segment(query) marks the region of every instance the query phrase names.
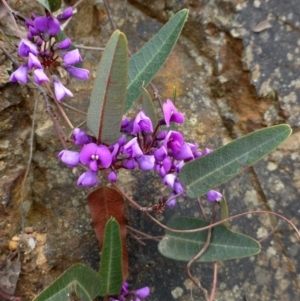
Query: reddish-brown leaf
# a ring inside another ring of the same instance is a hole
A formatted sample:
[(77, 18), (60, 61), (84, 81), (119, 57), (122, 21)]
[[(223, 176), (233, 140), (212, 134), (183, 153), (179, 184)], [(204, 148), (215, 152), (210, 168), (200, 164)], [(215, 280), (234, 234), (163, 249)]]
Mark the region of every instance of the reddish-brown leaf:
[(126, 243), (126, 223), (124, 213), (124, 200), (121, 194), (116, 190), (107, 186), (103, 186), (98, 188), (89, 194), (87, 199), (89, 208), (92, 218), (95, 232), (101, 247), (103, 242), (104, 234), (105, 227), (106, 223), (110, 218), (112, 216), (116, 219), (120, 226), (121, 231), (122, 247), (123, 278), (126, 280), (128, 273), (128, 253)]

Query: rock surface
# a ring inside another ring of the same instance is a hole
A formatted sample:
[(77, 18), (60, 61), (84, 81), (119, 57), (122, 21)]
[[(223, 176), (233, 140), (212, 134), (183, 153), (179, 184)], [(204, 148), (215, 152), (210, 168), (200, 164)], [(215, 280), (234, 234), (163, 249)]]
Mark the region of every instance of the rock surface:
[[(110, 0), (112, 16), (118, 27), (127, 35), (131, 52), (135, 52), (158, 31), (171, 15), (183, 8), (190, 8), (190, 13), (183, 34), (168, 60), (154, 81), (163, 99), (171, 97), (175, 85), (177, 89), (177, 104), (180, 110), (185, 112), (186, 122), (181, 128), (188, 140), (197, 142), (202, 147), (216, 148), (236, 138), (263, 127), (285, 122), (291, 125), (295, 130), (291, 138), (262, 161), (221, 187), (225, 192), (232, 215), (249, 210), (270, 210), (288, 217), (298, 226), (300, 182), (299, 132), (299, 63), (300, 53), (299, 21), (300, 2), (296, 0), (286, 1), (277, 0), (263, 1), (212, 0), (208, 1), (157, 0), (151, 1), (134, 0), (126, 1)], [(0, 150), (0, 253), (1, 259), (6, 253), (9, 241), (20, 233), (22, 220), (20, 214), (22, 181), (25, 175), (30, 151), (30, 136), (32, 120), (36, 119), (31, 168), (25, 185), (23, 207), (26, 225), (35, 228), (32, 236), (37, 243), (36, 248), (22, 259), (22, 271), (15, 294), (22, 296), (25, 301), (30, 300), (74, 262), (85, 262), (97, 269), (99, 258), (99, 249), (85, 200), (89, 190), (74, 186), (78, 175), (58, 162), (56, 156), (62, 148), (45, 108), (44, 100), (34, 88), (7, 82), (13, 66), (0, 47)], [(216, 300), (261, 300), (297, 300), (300, 294), (299, 275), (299, 240), (291, 229), (282, 221), (275, 233), (262, 242), (262, 252), (254, 257), (223, 262), (219, 264)], [(151, 286), (151, 296), (146, 300), (173, 300), (176, 292), (176, 300), (201, 300), (202, 296), (190, 283), (185, 273), (185, 264), (164, 258), (157, 252), (157, 242), (141, 245), (130, 236), (128, 242), (130, 257), (130, 281), (133, 289), (146, 285)], [(78, 12), (66, 28), (66, 33), (77, 44), (104, 47), (112, 31), (102, 2), (87, 1), (78, 7)], [(137, 172), (133, 174), (125, 173), (120, 174), (120, 185), (142, 205), (146, 206), (156, 202), (163, 187), (157, 178)], [(232, 221), (233, 229), (260, 239), (264, 237), (277, 226), (278, 220), (271, 216), (253, 214)], [(70, 87), (76, 97), (65, 102), (86, 112), (93, 81), (92, 77), (86, 82), (71, 80)], [(163, 231), (141, 214), (128, 206), (128, 225), (152, 235), (163, 235)], [(158, 219), (164, 223), (174, 214), (198, 215), (197, 203), (191, 200), (179, 203), (174, 209), (168, 209)], [(212, 281), (212, 264), (196, 264), (192, 271), (209, 291)], [(85, 67), (94, 75), (102, 52), (81, 49)], [(38, 7), (28, 0), (19, 5), (18, 9), (25, 17)], [(84, 115), (66, 108), (66, 112), (76, 126), (86, 119)], [(15, 56), (12, 46), (0, 35), (0, 45)], [(60, 119), (66, 131), (70, 131), (64, 121)], [(36, 100), (37, 112), (33, 115)]]

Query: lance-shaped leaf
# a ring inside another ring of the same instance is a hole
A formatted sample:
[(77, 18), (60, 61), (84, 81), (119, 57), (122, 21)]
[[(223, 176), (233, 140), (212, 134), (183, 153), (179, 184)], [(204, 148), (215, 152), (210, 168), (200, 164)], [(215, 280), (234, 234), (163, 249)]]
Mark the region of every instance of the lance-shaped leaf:
[(155, 111), (154, 105), (150, 95), (146, 88), (142, 87), (142, 107), (145, 113), (150, 119), (154, 129), (158, 123), (157, 117)]
[[(250, 237), (242, 234), (233, 232), (223, 225), (218, 225), (213, 228), (210, 243), (204, 254), (199, 258), (198, 262), (209, 262), (247, 257), (254, 255), (260, 252), (260, 245), (257, 241)], [(191, 233), (175, 233), (170, 231), (166, 231), (166, 235), (159, 243), (158, 248), (161, 254), (169, 258), (181, 261), (186, 261), (188, 262), (200, 252), (206, 242), (207, 230), (199, 232)], [(189, 230), (204, 227), (209, 225), (209, 223), (203, 220), (189, 217), (174, 217), (168, 223), (168, 227), (179, 230)]]
[(188, 10), (184, 9), (174, 15), (160, 30), (152, 39), (148, 42), (134, 55), (129, 59), (129, 81), (127, 91), (125, 111), (127, 111), (142, 93), (142, 85), (147, 86), (151, 81), (159, 70), (162, 67), (173, 48), (180, 34), (188, 14)]
[(103, 186), (98, 188), (89, 194), (87, 199), (89, 208), (93, 222), (94, 229), (101, 248), (103, 246), (104, 232), (106, 224), (112, 216), (116, 219), (120, 227), (122, 244), (122, 256), (123, 278), (124, 282), (128, 275), (128, 252), (126, 242), (126, 222), (124, 212), (124, 200), (122, 195), (116, 190), (107, 186)]
[(103, 280), (100, 292), (100, 296), (111, 295), (115, 295), (119, 293), (122, 285), (123, 280), (122, 269), (122, 248), (120, 232), (120, 228), (117, 222), (113, 217), (107, 223), (105, 228), (104, 241), (102, 250), (101, 255), (101, 260), (99, 273)]
[(72, 300), (68, 298), (71, 296), (75, 296), (84, 301), (90, 301), (99, 295), (100, 290), (102, 281), (98, 273), (84, 264), (75, 264), (64, 273), (58, 278), (38, 296), (33, 301), (61, 301)]
[(111, 37), (107, 44), (104, 52), (102, 56), (93, 88), (87, 117), (87, 125), (97, 138), (98, 142), (109, 144), (116, 142), (120, 136), (120, 130), (122, 118), (124, 112), (125, 100), (128, 76), (128, 56), (127, 41), (125, 35), (118, 30), (116, 30)]
[(184, 165), (179, 174), (180, 181), (186, 188), (187, 195), (193, 198), (204, 195), (209, 190), (227, 181), (248, 167), (254, 164), (273, 150), (289, 137), (292, 131), (290, 127), (283, 124), (256, 131), (232, 142), (220, 148), (205, 156), (199, 158)]
[(40, 3), (45, 7), (48, 11), (53, 12), (57, 11), (61, 6), (62, 2), (62, 0), (36, 0)]

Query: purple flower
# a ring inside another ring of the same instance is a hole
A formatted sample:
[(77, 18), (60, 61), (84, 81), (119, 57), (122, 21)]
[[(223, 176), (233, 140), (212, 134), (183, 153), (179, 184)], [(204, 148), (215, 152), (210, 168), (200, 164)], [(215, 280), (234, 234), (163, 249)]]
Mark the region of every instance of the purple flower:
[(133, 127), (134, 119), (130, 120), (128, 118), (124, 118), (126, 119), (122, 120), (121, 127), (121, 132), (128, 134), (131, 134), (133, 130)]
[(173, 152), (172, 155), (174, 159), (179, 160), (189, 160), (194, 159), (193, 153), (189, 145), (190, 144), (184, 143), (181, 147), (177, 152)]
[(11, 82), (16, 82), (27, 83), (28, 77), (28, 69), (27, 65), (21, 65), (18, 69), (11, 74), (10, 79)]
[(78, 128), (75, 128), (72, 134), (72, 138), (76, 146), (77, 145), (82, 146), (88, 143), (92, 142), (92, 138), (84, 131)]
[(210, 190), (206, 195), (207, 198), (209, 202), (219, 201), (222, 197), (222, 194), (219, 192), (214, 190)]
[(63, 11), (62, 14), (60, 14), (57, 18), (60, 20), (65, 20), (69, 18), (73, 15), (73, 11), (72, 7), (69, 7)]
[(158, 161), (162, 161), (166, 158), (167, 154), (167, 149), (164, 146), (160, 147), (161, 148), (155, 150), (154, 153), (155, 159)]
[(44, 82), (49, 82), (49, 78), (47, 76), (44, 72), (43, 69), (38, 69), (34, 70), (34, 78), (35, 82), (39, 84), (40, 85)]
[(182, 135), (181, 134), (181, 133), (174, 131), (170, 131), (167, 135), (164, 141), (164, 147), (171, 150), (174, 153), (178, 152), (181, 148), (183, 144), (184, 140)]
[(87, 69), (74, 67), (75, 66), (69, 66), (65, 68), (70, 74), (72, 76), (79, 79), (84, 80), (88, 79), (89, 75), (89, 71)]
[(58, 158), (65, 164), (69, 166), (74, 167), (78, 165), (79, 161), (79, 153), (77, 152), (67, 150), (63, 150), (58, 154)]
[(139, 157), (138, 156), (137, 161), (139, 165), (140, 169), (145, 171), (150, 170), (154, 168), (155, 160), (154, 156), (150, 155), (143, 155)]
[(63, 57), (64, 62), (66, 65), (70, 65), (75, 64), (79, 62), (82, 62), (82, 59), (78, 49), (74, 49), (74, 50), (66, 52), (64, 56)]
[(174, 174), (167, 174), (164, 178), (163, 183), (164, 181), (164, 185), (168, 186), (172, 188), (173, 188), (175, 180), (177, 176)]
[(163, 110), (164, 118), (165, 122), (168, 127), (170, 126), (170, 122), (181, 123), (185, 122), (184, 121), (184, 117), (182, 113), (177, 110), (173, 103), (170, 99), (167, 99), (166, 103), (163, 104)]
[(53, 76), (54, 90), (57, 101), (61, 101), (64, 97), (68, 95), (68, 96), (73, 97), (73, 95), (71, 91), (64, 86), (58, 78), (59, 77)]
[(90, 187), (91, 186), (95, 186), (97, 183), (98, 185), (97, 172), (92, 171), (88, 171), (84, 173), (78, 178), (77, 185), (82, 186)]
[(168, 207), (174, 207), (176, 205), (177, 201), (175, 197), (175, 194), (173, 193), (171, 193), (166, 204), (167, 204)]
[(149, 117), (148, 118), (142, 110), (140, 113), (138, 113), (134, 121), (133, 125), (133, 129), (132, 133), (135, 134), (136, 134), (140, 132), (146, 133), (150, 133), (153, 132), (153, 128), (152, 123)]
[(60, 50), (68, 49), (71, 45), (72, 43), (70, 39), (68, 38), (66, 38), (66, 39), (60, 42), (55, 44), (54, 47), (54, 49), (62, 49)]
[(150, 288), (146, 286), (146, 287), (141, 288), (135, 291), (135, 295), (138, 297), (143, 299), (147, 297), (150, 293)]
[(37, 49), (36, 45), (31, 42), (31, 41), (24, 39), (22, 39), (18, 47), (18, 54), (22, 57), (26, 57), (31, 53), (35, 55), (37, 55)]
[(131, 158), (132, 159), (126, 160), (127, 161), (123, 162), (123, 165), (126, 169), (131, 170), (135, 169), (137, 164), (136, 163), (135, 159)]
[(205, 148), (202, 155), (206, 155), (212, 152), (213, 152), (213, 150), (208, 148)]
[(117, 178), (117, 176), (115, 172), (113, 171), (111, 171), (108, 176), (109, 181), (112, 182), (116, 182)]
[(138, 143), (137, 138), (136, 136), (135, 138), (131, 139), (124, 147), (124, 151), (128, 156), (128, 157), (132, 158), (139, 157), (143, 155), (143, 153)]
[(38, 58), (34, 54), (30, 53), (29, 52), (28, 59), (28, 65), (30, 69), (35, 68), (33, 67), (38, 68), (42, 68), (42, 66)]
[(49, 40), (50, 37), (53, 36), (57, 35), (60, 30), (60, 25), (59, 21), (55, 18), (50, 16), (42, 16), (34, 19), (33, 23), (35, 28), (42, 34), (43, 34), (43, 39), (45, 40)]
[(82, 149), (80, 153), (80, 162), (86, 165), (89, 165), (90, 170), (95, 171), (97, 171), (99, 167), (107, 168), (111, 165), (112, 161), (112, 157), (111, 153), (108, 148), (104, 145), (98, 145), (94, 143), (90, 143), (85, 145)]

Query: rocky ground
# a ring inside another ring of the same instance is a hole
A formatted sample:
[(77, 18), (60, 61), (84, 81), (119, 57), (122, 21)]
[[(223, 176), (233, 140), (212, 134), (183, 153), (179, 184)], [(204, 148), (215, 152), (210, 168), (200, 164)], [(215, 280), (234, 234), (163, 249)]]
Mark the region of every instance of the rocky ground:
[[(263, 160), (221, 187), (227, 198), (231, 214), (257, 209), (271, 210), (284, 215), (299, 227), (300, 163), (300, 79), (300, 2), (296, 0), (285, 1), (233, 0), (155, 0), (151, 1), (133, 0), (110, 0), (111, 15), (118, 28), (126, 34), (130, 49), (133, 53), (149, 40), (174, 13), (183, 8), (189, 8), (190, 14), (182, 35), (168, 60), (154, 81), (163, 99), (173, 96), (173, 86), (177, 88), (177, 106), (185, 112), (186, 122), (182, 128), (184, 135), (202, 147), (215, 148), (254, 130), (285, 122), (293, 127), (293, 134), (285, 143)], [(22, 195), (22, 185), (29, 159), (31, 124), (35, 118), (32, 164), (25, 184), (23, 208), (27, 230), (27, 241), (34, 239), (36, 243), (34, 250), (24, 244), (19, 261), (22, 265), (15, 263), (1, 268), (9, 274), (0, 274), (0, 283), (10, 286), (11, 291), (29, 301), (73, 263), (84, 262), (97, 269), (99, 258), (99, 249), (86, 203), (87, 189), (74, 186), (77, 177), (57, 160), (57, 154), (62, 148), (42, 98), (32, 86), (22, 86), (8, 81), (14, 67), (1, 48), (16, 57), (17, 40), (9, 15), (3, 13), (3, 6), (0, 10), (0, 220), (0, 253), (1, 259), (18, 244), (22, 223), (20, 211)], [(216, 301), (297, 300), (300, 295), (299, 241), (293, 231), (282, 220), (274, 234), (262, 242), (262, 252), (254, 257), (223, 262), (219, 264)], [(133, 287), (151, 286), (149, 301), (201, 300), (201, 295), (192, 288), (184, 269), (186, 265), (163, 258), (157, 250), (157, 243), (148, 241), (145, 247), (129, 236), (130, 272), (129, 280)], [(78, 7), (78, 12), (66, 27), (66, 34), (78, 45), (104, 47), (113, 31), (102, 1), (84, 0)], [(151, 175), (122, 173), (119, 184), (142, 205), (146, 206), (156, 201), (162, 188), (159, 181)], [(85, 67), (91, 71), (91, 79), (85, 82), (71, 79), (70, 88), (74, 93), (74, 98), (66, 100), (68, 104), (87, 111), (94, 76), (102, 51), (81, 49)], [(266, 215), (250, 215), (232, 222), (233, 229), (260, 239), (275, 228), (279, 221)], [(144, 216), (128, 206), (127, 215), (129, 226), (153, 235), (162, 235), (163, 231)], [(175, 209), (167, 209), (158, 219), (164, 223), (174, 214), (198, 215), (195, 202), (191, 200), (177, 204)], [(212, 280), (212, 264), (198, 264), (192, 270), (209, 290)], [(25, 0), (16, 4), (16, 10), (27, 18), (33, 10), (38, 14), (42, 11), (35, 1)], [(81, 113), (65, 109), (72, 121), (79, 125), (86, 117)], [(38, 112), (34, 115), (36, 99)], [(17, 282), (16, 290), (12, 285)]]

